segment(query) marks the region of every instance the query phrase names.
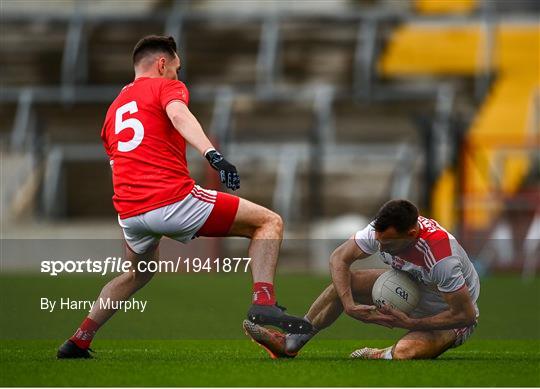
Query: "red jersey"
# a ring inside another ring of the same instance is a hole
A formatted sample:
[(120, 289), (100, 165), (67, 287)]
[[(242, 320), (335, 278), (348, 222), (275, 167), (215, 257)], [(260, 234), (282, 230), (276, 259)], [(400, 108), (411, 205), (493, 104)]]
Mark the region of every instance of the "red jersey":
[(194, 180), (190, 177), (186, 159), (186, 141), (175, 128), (167, 116), (166, 107), (171, 101), (180, 101), (187, 105), (189, 100), (189, 92), (181, 81), (158, 78), (141, 77), (124, 87), (108, 109), (101, 134), (105, 149), (109, 157), (113, 175), (113, 202), (116, 210), (122, 220), (181, 200), (189, 194), (194, 185)]

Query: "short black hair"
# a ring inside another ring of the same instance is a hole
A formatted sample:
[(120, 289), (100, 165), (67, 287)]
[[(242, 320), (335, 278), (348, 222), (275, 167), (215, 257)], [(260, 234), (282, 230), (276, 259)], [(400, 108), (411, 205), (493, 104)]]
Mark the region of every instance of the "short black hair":
[(419, 216), (419, 212), (416, 206), (408, 200), (398, 199), (396, 200), (390, 200), (381, 207), (376, 216), (374, 223), (374, 229), (378, 232), (382, 232), (391, 227), (394, 227), (398, 233), (404, 233), (415, 226)]
[(176, 42), (172, 36), (166, 36), (150, 35), (144, 37), (138, 41), (134, 48), (132, 57), (134, 66), (138, 64), (144, 57), (150, 54), (154, 54), (163, 53), (169, 55), (170, 57), (174, 57), (177, 50)]

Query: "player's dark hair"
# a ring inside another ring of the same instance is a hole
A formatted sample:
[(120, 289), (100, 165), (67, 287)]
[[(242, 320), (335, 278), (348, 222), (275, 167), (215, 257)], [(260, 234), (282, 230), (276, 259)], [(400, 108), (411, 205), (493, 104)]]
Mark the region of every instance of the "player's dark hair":
[(397, 200), (390, 200), (381, 207), (376, 216), (374, 224), (374, 229), (378, 232), (382, 232), (391, 227), (394, 227), (398, 233), (404, 233), (416, 225), (419, 214), (417, 207), (412, 202), (405, 200), (399, 199)]
[(172, 36), (166, 36), (150, 35), (144, 37), (138, 41), (134, 48), (132, 58), (133, 56), (133, 64), (136, 65), (145, 57), (150, 54), (154, 55), (160, 53), (166, 54), (173, 58), (177, 50), (176, 42)]

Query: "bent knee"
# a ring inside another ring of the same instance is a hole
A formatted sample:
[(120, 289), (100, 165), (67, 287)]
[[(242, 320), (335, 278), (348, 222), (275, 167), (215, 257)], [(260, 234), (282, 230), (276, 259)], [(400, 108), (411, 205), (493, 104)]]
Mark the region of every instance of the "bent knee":
[(268, 214), (266, 218), (266, 223), (264, 224), (268, 225), (276, 231), (281, 233), (283, 230), (284, 224), (281, 216), (274, 212), (268, 210)]
[(258, 219), (255, 227), (258, 229), (263, 229), (268, 230), (280, 235), (282, 234), (284, 225), (281, 216), (274, 212), (265, 208), (260, 207), (262, 208), (260, 216)]
[(400, 360), (426, 359), (431, 359), (436, 357), (440, 353), (432, 350), (424, 344), (424, 347), (415, 347), (413, 343), (405, 342), (398, 342), (394, 347), (392, 354), (393, 359)]
[(404, 345), (400, 343), (399, 343), (397, 344), (396, 344), (392, 352), (392, 358), (398, 360), (407, 360), (416, 359), (417, 355), (414, 349), (409, 345), (408, 344)]
[(230, 232), (231, 235), (242, 236), (249, 238), (255, 238), (253, 237), (272, 239), (281, 239), (283, 232), (283, 221), (280, 215), (262, 206), (250, 202), (246, 200), (241, 200), (239, 211)]

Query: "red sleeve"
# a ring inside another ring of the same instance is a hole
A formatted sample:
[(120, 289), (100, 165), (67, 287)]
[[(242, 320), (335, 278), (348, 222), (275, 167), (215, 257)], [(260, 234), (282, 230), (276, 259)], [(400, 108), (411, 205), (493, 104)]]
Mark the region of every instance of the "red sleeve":
[(171, 80), (164, 83), (161, 90), (160, 95), (160, 101), (163, 109), (165, 110), (167, 105), (172, 101), (180, 101), (187, 105), (189, 101), (189, 93), (187, 88), (183, 82), (175, 80)]
[(104, 124), (101, 131), (101, 135), (102, 143), (109, 158), (111, 158), (112, 155), (110, 151), (106, 137), (106, 127), (105, 129), (106, 124)]

